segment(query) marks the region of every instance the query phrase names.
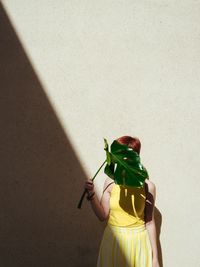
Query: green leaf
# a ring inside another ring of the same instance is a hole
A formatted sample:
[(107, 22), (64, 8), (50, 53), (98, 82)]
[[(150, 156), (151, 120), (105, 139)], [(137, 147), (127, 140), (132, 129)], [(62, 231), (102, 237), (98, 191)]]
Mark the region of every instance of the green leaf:
[(108, 151), (108, 144), (106, 144), (106, 150), (109, 154), (109, 159), (104, 169), (104, 173), (114, 180), (116, 184), (123, 185), (139, 187), (143, 186), (145, 180), (148, 176), (147, 170), (145, 168), (141, 163), (139, 154), (131, 148), (126, 145), (123, 145), (119, 143), (115, 140), (111, 145), (111, 152)]
[[(105, 145), (104, 149), (106, 152), (106, 159), (99, 168), (92, 179), (93, 181), (105, 163), (107, 163), (104, 169), (104, 173), (114, 180), (116, 184), (132, 186), (139, 187), (143, 186), (145, 180), (148, 176), (147, 169), (141, 164), (139, 154), (129, 147), (125, 145), (120, 144), (115, 139), (111, 145), (111, 152), (109, 152), (109, 146), (107, 141), (104, 137), (104, 145)], [(82, 205), (83, 200), (88, 190), (85, 189), (80, 199), (77, 207), (80, 209)]]
[(106, 160), (108, 165), (112, 164), (111, 163), (111, 157), (109, 152), (109, 148), (107, 140), (104, 138), (104, 149), (106, 152)]
[(110, 165), (108, 164), (107, 163), (104, 169), (104, 173), (106, 173), (110, 178), (114, 179), (114, 165), (112, 162)]

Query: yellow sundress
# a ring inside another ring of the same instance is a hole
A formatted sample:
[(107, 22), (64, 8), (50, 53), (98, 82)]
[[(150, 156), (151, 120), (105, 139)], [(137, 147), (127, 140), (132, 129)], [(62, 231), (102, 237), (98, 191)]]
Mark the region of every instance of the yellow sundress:
[(133, 187), (114, 184), (111, 192), (110, 201), (110, 212), (106, 227), (101, 241), (97, 263), (97, 267), (152, 267), (152, 251), (149, 237), (146, 227), (145, 229), (144, 213), (146, 196), (145, 191), (145, 186), (141, 187)]

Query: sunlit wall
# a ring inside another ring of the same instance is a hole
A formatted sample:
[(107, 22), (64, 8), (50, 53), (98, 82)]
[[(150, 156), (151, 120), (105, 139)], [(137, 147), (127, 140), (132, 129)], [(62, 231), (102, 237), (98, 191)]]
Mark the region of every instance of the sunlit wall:
[[(124, 135), (131, 135), (139, 137), (142, 143), (141, 155), (143, 163), (149, 171), (150, 178), (157, 186), (156, 206), (162, 217), (160, 240), (161, 244), (164, 267), (178, 267), (199, 266), (200, 262), (198, 254), (200, 243), (200, 234), (197, 229), (199, 220), (199, 188), (200, 184), (198, 167), (200, 156), (199, 147), (200, 81), (200, 3), (196, 1), (128, 1), (97, 1), (87, 0), (83, 1), (11, 0), (4, 0), (2, 2), (16, 32), (44, 88), (49, 100), (59, 119), (87, 176), (91, 177), (104, 160), (105, 156), (103, 138), (107, 138), (109, 144), (114, 138)], [(100, 197), (105, 176), (102, 171), (96, 179), (95, 184)]]

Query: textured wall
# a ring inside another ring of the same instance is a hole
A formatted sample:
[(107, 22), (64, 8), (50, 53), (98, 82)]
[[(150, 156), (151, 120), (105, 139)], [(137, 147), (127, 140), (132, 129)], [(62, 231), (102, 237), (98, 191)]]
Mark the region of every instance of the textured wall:
[[(84, 179), (93, 175), (105, 158), (103, 147), (103, 136), (110, 142), (115, 138), (125, 134), (138, 136), (142, 143), (141, 159), (149, 172), (150, 178), (157, 186), (156, 214), (157, 228), (160, 233), (159, 255), (164, 267), (178, 267), (199, 266), (198, 248), (200, 244), (200, 234), (195, 227), (199, 220), (199, 178), (198, 170), (200, 155), (199, 149), (200, 79), (200, 1), (94, 1), (88, 0), (82, 1), (70, 0), (48, 1), (4, 0), (0, 9), (1, 31), (1, 106), (1, 179), (0, 208), (1, 212), (0, 229), (0, 257), (5, 266), (49, 266), (64, 267), (94, 266), (104, 225), (98, 222), (86, 203), (81, 211), (76, 210), (76, 206)], [(101, 172), (96, 180), (96, 186), (100, 196), (105, 175)]]

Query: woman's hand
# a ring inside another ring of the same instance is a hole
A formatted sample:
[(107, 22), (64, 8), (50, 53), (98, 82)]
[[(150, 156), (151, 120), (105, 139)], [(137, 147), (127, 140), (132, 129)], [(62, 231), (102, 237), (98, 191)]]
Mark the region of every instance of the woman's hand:
[(87, 191), (92, 191), (93, 193), (94, 189), (94, 184), (92, 180), (93, 179), (90, 179), (88, 178), (85, 183), (85, 189), (89, 190)]
[(94, 193), (94, 184), (92, 180), (88, 178), (85, 182), (85, 188), (87, 191), (88, 196), (89, 196)]

